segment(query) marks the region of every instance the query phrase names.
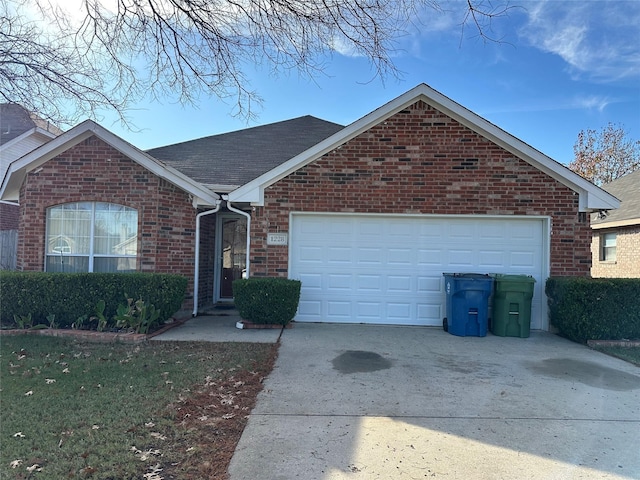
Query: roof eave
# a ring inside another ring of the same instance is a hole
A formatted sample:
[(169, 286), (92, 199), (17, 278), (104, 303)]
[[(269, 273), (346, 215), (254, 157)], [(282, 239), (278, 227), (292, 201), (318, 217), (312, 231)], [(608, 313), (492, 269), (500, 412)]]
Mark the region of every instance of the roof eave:
[(600, 223), (592, 224), (591, 227), (594, 230), (606, 229), (613, 228), (628, 227), (640, 225), (640, 217), (633, 218), (620, 220), (609, 221), (609, 222), (605, 221)]

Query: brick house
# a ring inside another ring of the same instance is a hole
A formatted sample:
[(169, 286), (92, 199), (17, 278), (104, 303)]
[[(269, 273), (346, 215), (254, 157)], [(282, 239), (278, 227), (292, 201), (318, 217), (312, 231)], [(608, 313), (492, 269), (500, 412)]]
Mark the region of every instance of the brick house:
[(356, 322), (422, 325), (441, 325), (444, 309), (443, 272), (512, 273), (532, 275), (537, 280), (532, 305), (532, 329), (548, 329), (544, 281), (551, 275), (588, 275), (591, 265), (589, 213), (618, 208), (618, 199), (426, 85), (422, 84), (346, 127), (308, 116), (143, 152), (89, 120), (13, 163), (0, 193), (3, 199), (20, 200), (22, 243), (18, 261), (20, 270), (169, 271), (190, 277), (188, 302), (194, 304), (194, 315), (202, 303), (231, 301), (230, 282), (242, 276), (283, 276), (303, 280), (298, 321)]
[(591, 273), (593, 277), (634, 278), (640, 278), (640, 169), (603, 186), (603, 189), (618, 198), (621, 202), (619, 209), (609, 212), (605, 215), (593, 214), (591, 223), (592, 231), (592, 266)]

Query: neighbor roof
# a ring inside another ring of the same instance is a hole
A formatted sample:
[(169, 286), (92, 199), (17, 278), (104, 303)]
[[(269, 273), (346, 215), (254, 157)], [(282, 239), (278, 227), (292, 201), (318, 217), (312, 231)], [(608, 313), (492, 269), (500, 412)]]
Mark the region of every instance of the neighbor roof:
[(47, 121), (42, 119), (36, 115), (29, 112), (20, 105), (11, 103), (4, 103), (0, 105), (0, 145), (3, 145), (26, 132), (35, 128), (39, 128), (57, 136), (64, 132)]
[(619, 178), (607, 184), (603, 185), (603, 189), (621, 200), (621, 206), (616, 210), (610, 211), (605, 218), (601, 219), (594, 215), (592, 222), (592, 228), (596, 229), (617, 227), (621, 226), (640, 225), (640, 169), (634, 172)]
[(218, 192), (227, 192), (247, 183), (299, 154), (341, 130), (343, 126), (311, 116), (304, 116), (298, 118), (218, 135), (211, 136), (148, 150), (146, 153), (178, 170), (184, 174)]

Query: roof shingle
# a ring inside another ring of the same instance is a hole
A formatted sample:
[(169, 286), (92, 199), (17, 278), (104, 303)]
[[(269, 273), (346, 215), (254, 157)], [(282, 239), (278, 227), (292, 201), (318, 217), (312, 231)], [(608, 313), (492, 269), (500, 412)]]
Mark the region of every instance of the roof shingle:
[(241, 186), (290, 159), (339, 131), (343, 126), (310, 116), (305, 116), (294, 119), (202, 138), (148, 150), (147, 153), (195, 180), (206, 185), (218, 185)]

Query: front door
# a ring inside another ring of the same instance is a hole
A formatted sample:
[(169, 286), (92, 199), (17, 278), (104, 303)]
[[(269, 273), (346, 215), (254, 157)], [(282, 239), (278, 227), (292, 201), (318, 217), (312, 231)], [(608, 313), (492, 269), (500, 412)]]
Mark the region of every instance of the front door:
[(217, 232), (219, 232), (217, 246), (218, 258), (217, 275), (217, 291), (215, 296), (217, 301), (232, 301), (233, 297), (232, 284), (234, 280), (242, 278), (246, 271), (247, 221), (245, 217), (239, 215), (229, 214), (220, 214), (218, 218)]

